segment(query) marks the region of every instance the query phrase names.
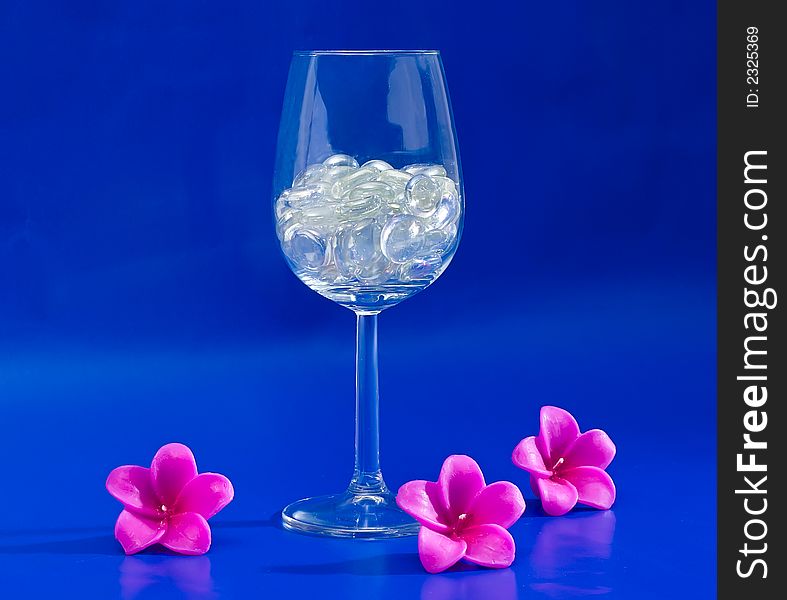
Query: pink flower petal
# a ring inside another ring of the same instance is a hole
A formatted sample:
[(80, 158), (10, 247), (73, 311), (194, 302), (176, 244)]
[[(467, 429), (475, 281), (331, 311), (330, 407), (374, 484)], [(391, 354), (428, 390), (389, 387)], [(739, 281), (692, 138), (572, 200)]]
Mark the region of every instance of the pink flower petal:
[(462, 532), (462, 538), (467, 542), (467, 550), (464, 558), (468, 561), (487, 567), (498, 568), (504, 568), (509, 566), (513, 563), (515, 556), (515, 543), (513, 538), (507, 530), (499, 525), (493, 524), (485, 524), (470, 528)]
[(172, 507), (183, 487), (197, 475), (197, 469), (194, 457), (191, 451), (187, 446), (177, 443), (172, 443), (161, 447), (153, 458), (151, 466), (152, 483), (158, 497), (165, 506)]
[(421, 527), (418, 536), (418, 547), (420, 560), (425, 569), (430, 573), (439, 573), (452, 566), (464, 556), (467, 546), (464, 540), (447, 537), (426, 527)]
[(472, 500), (485, 485), (484, 478), (479, 466), (471, 457), (463, 455), (451, 455), (444, 462), (439, 476), (438, 483), (452, 519), (456, 519), (459, 515), (467, 513)]
[(446, 509), (443, 505), (442, 493), (437, 483), (420, 480), (413, 480), (401, 486), (396, 497), (396, 503), (402, 510), (414, 518), (423, 525), (437, 532), (448, 533), (451, 529), (445, 522)]
[(214, 473), (203, 473), (198, 475), (186, 484), (178, 496), (173, 508), (175, 513), (194, 512), (202, 515), (205, 519), (209, 519), (225, 507), (234, 498), (234, 490), (232, 484), (225, 476)]
[(525, 502), (519, 488), (511, 482), (500, 481), (488, 485), (478, 493), (472, 502), (469, 510), (470, 520), (467, 527), (472, 527), (484, 524), (497, 524), (507, 529), (519, 519), (525, 510)]
[(578, 424), (572, 415), (563, 409), (551, 406), (543, 406), (540, 412), (540, 431), (536, 442), (541, 453), (550, 468), (562, 457), (565, 449), (578, 437), (580, 432)]
[(536, 477), (550, 477), (553, 473), (544, 465), (544, 460), (536, 444), (536, 439), (533, 435), (520, 441), (515, 448), (512, 455), (512, 459), (515, 465), (529, 472)]
[(187, 512), (174, 515), (170, 520), (166, 533), (159, 542), (169, 549), (181, 554), (192, 555), (203, 555), (209, 550), (211, 543), (211, 531), (206, 519), (200, 514), (193, 512)]
[(550, 479), (538, 479), (536, 483), (544, 511), (551, 516), (560, 516), (567, 513), (576, 505), (578, 498), (578, 493), (576, 488), (570, 483), (558, 477), (554, 477)]
[(583, 466), (592, 466), (604, 469), (612, 462), (616, 452), (616, 447), (605, 431), (594, 429), (581, 434), (565, 450), (565, 460), (561, 469), (568, 469)]
[(136, 515), (124, 509), (117, 519), (114, 533), (127, 555), (136, 553), (158, 542), (166, 533), (166, 523), (156, 519), (150, 519)]
[(155, 517), (160, 504), (152, 486), (150, 469), (139, 466), (129, 465), (115, 468), (109, 475), (106, 481), (106, 487), (110, 494), (122, 503), (128, 509), (132, 510), (138, 514), (151, 516)]
[(529, 480), (530, 486), (536, 498), (540, 498), (537, 482), (539, 478), (537, 478), (532, 475), (531, 475)]
[(604, 510), (609, 509), (614, 503), (616, 496), (616, 489), (612, 478), (601, 468), (590, 466), (583, 466), (561, 472), (562, 476), (578, 490), (578, 502), (587, 505)]

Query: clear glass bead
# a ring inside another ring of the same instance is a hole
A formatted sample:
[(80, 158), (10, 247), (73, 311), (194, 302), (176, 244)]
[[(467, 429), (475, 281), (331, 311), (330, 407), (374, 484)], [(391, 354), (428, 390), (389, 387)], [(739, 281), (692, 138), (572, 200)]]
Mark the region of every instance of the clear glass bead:
[(374, 259), (363, 264), (357, 273), (356, 277), (361, 282), (367, 285), (378, 285), (384, 283), (390, 279), (396, 274), (396, 268), (384, 255), (380, 254)]
[(371, 197), (375, 197), (379, 198), (381, 202), (391, 202), (396, 196), (394, 189), (389, 185), (383, 182), (377, 181), (370, 181), (359, 185), (352, 189), (348, 195), (348, 199), (352, 200)]
[(391, 216), (402, 214), (406, 211), (406, 200), (404, 192), (402, 191), (393, 196), (386, 204), (384, 211), (386, 215)]
[(351, 277), (356, 275), (364, 265), (372, 264), (381, 253), (380, 244), (381, 226), (370, 218), (352, 225), (343, 227), (337, 234), (336, 241), (336, 265), (343, 274)]
[(458, 199), (455, 195), (448, 191), (444, 191), (441, 196), (433, 215), (429, 218), (429, 226), (440, 229), (456, 222), (460, 215), (460, 204)]
[(442, 265), (442, 261), (439, 255), (433, 254), (422, 257), (418, 257), (401, 265), (398, 274), (400, 279), (405, 282), (422, 281), (431, 281), (437, 276)]
[(288, 241), (297, 227), (300, 226), (301, 218), (301, 214), (299, 210), (290, 207), (286, 207), (277, 220), (276, 230), (279, 238), (282, 242)]
[(435, 211), (442, 194), (441, 185), (429, 176), (425, 175), (414, 175), (405, 188), (405, 193), (408, 211), (415, 216), (425, 218), (431, 217)]
[(340, 226), (340, 217), (338, 213), (336, 205), (323, 203), (306, 206), (300, 210), (300, 215), (301, 221), (304, 225), (316, 230), (327, 232), (333, 232)]
[(357, 160), (349, 155), (343, 154), (334, 154), (324, 160), (322, 164), (327, 167), (347, 166), (355, 168), (358, 168), (359, 164)]
[(383, 172), (389, 170), (393, 170), (392, 165), (382, 160), (373, 159), (368, 161), (361, 166), (363, 168), (373, 168), (379, 172)]
[(432, 176), (433, 179), (439, 183), (444, 193), (448, 192), (452, 193), (455, 197), (459, 198), (459, 194), (457, 188), (456, 182), (450, 178), (445, 176)]
[(311, 272), (319, 271), (329, 260), (328, 244), (325, 239), (317, 232), (307, 229), (297, 229), (285, 243), (283, 247), (286, 254), (296, 268)]
[(334, 197), (339, 198), (343, 198), (350, 190), (359, 185), (374, 180), (379, 172), (372, 168), (367, 167), (353, 171), (344, 176), (339, 178), (334, 182), (331, 190)]
[(274, 210), (277, 220), (281, 219), (286, 211), (290, 209), (290, 205), (287, 203), (285, 194), (281, 194), (276, 200), (274, 206)]
[(384, 255), (394, 263), (404, 263), (419, 255), (424, 243), (425, 226), (422, 220), (410, 215), (396, 215), (387, 221), (381, 232), (381, 248)]
[(391, 169), (393, 170), (384, 171), (378, 174), (377, 180), (386, 183), (399, 192), (404, 192), (405, 187), (412, 177), (412, 175), (405, 172)]
[(445, 169), (442, 165), (423, 163), (419, 163), (417, 164), (407, 165), (402, 170), (413, 175), (417, 175), (421, 174), (431, 176), (438, 176), (445, 177), (447, 173)]
[(299, 187), (320, 181), (324, 177), (328, 170), (327, 167), (321, 164), (315, 164), (308, 167), (295, 178), (291, 187)]
[(457, 228), (455, 224), (450, 224), (441, 229), (431, 229), (424, 234), (424, 253), (444, 254), (451, 248), (456, 240), (458, 232)]
[(326, 172), (322, 177), (321, 181), (331, 186), (339, 179), (358, 170), (359, 169), (349, 166), (337, 166), (328, 168)]
[(319, 182), (301, 187), (294, 187), (284, 191), (281, 196), (288, 205), (294, 208), (300, 208), (306, 206), (327, 203), (330, 199), (330, 191), (328, 185), (322, 182)]
[(395, 195), (392, 188), (384, 183), (376, 181), (371, 181), (359, 185), (355, 187), (343, 198), (339, 207), (339, 214), (343, 218), (352, 220), (371, 216), (377, 213), (384, 204), (393, 199)]

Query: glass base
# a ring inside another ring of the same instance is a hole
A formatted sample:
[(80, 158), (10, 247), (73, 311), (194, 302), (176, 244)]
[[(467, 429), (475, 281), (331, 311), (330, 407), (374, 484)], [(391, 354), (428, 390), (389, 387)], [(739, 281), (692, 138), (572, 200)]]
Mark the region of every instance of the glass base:
[(284, 508), (282, 512), (282, 522), (285, 529), (298, 532), (331, 537), (350, 538), (381, 539), (414, 535), (418, 533), (419, 524), (396, 506), (394, 495), (388, 492), (356, 494), (347, 491), (343, 493), (314, 497), (297, 501)]

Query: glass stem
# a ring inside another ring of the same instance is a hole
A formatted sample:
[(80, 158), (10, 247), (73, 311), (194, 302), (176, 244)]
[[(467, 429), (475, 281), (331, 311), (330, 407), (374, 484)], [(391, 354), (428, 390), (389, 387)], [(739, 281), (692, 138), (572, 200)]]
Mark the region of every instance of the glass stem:
[(378, 380), (377, 335), (377, 314), (357, 314), (356, 381), (355, 463), (353, 477), (348, 490), (355, 495), (384, 493), (388, 491), (382, 477), (379, 460), (379, 403)]

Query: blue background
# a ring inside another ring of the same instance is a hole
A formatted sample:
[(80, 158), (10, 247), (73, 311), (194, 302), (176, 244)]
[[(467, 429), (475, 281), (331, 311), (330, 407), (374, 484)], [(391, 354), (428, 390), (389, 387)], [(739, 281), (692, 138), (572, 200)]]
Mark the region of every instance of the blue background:
[[(556, 598), (596, 595), (630, 598), (713, 597), (715, 582), (715, 2), (448, 2), (105, 2), (84, 0), (49, 4), (9, 1), (0, 4), (0, 460), (0, 597), (246, 598)], [(468, 453), (479, 461), (489, 480), (512, 479), (532, 498), (525, 475), (509, 462), (510, 451), (521, 438), (537, 432), (538, 407), (551, 403), (572, 410), (583, 427), (608, 430), (620, 450), (609, 470), (619, 487), (618, 501), (611, 512), (580, 511), (559, 519), (544, 517), (534, 499), (513, 531), (519, 549), (513, 568), (498, 572), (468, 569), (427, 577), (418, 563), (415, 538), (376, 543), (322, 540), (282, 531), (275, 515), (288, 500), (344, 488), (353, 465), (353, 315), (308, 290), (288, 270), (278, 250), (270, 215), (270, 187), (277, 127), (290, 53), (294, 48), (359, 48), (439, 48), (443, 54), (462, 152), (467, 202), (465, 235), (451, 267), (432, 288), (381, 316), (382, 459), (388, 485), (435, 476), (447, 454)], [(119, 464), (147, 464), (159, 445), (178, 440), (194, 448), (200, 469), (224, 472), (235, 482), (236, 500), (213, 520), (214, 546), (205, 557), (186, 559), (151, 553), (125, 558), (111, 533), (120, 506), (103, 489), (106, 474)]]

